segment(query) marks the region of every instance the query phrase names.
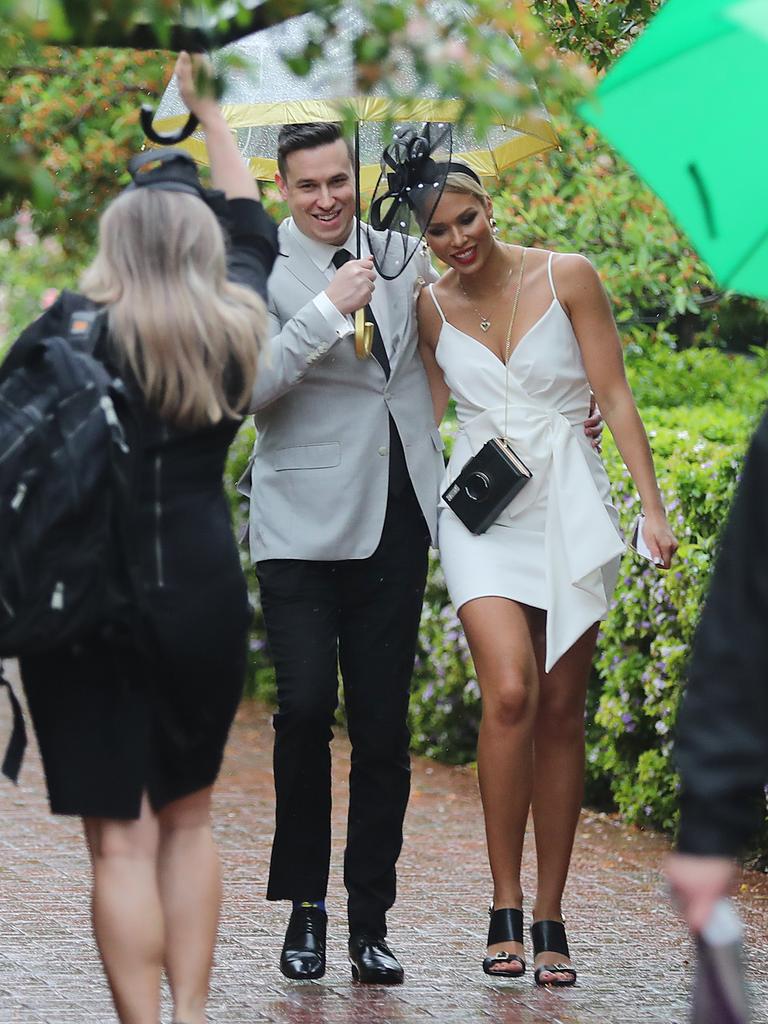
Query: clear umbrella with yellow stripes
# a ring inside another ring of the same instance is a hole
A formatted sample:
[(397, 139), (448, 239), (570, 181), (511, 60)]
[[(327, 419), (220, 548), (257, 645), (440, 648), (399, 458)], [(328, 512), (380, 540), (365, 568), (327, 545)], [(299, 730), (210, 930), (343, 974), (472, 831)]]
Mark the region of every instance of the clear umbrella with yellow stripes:
[[(275, 178), (277, 137), (282, 125), (316, 121), (354, 124), (359, 228), (359, 199), (361, 192), (371, 192), (380, 178), (382, 150), (391, 142), (393, 124), (419, 132), (425, 122), (452, 123), (452, 158), (467, 163), (481, 178), (494, 179), (521, 159), (557, 146), (556, 135), (543, 105), (529, 106), (509, 124), (500, 117), (481, 132), (465, 121), (463, 97), (445, 97), (437, 86), (425, 85), (407, 48), (390, 56), (387, 66), (393, 73), (380, 77), (369, 94), (360, 95), (360, 65), (356, 54), (365, 30), (365, 15), (352, 3), (339, 9), (333, 34), (323, 39), (322, 56), (313, 60), (306, 74), (294, 71), (324, 26), (317, 14), (305, 14), (242, 39), (220, 51), (224, 55), (236, 55), (242, 66), (228, 70), (226, 90), (221, 98), (222, 109), (256, 178), (267, 181)], [(154, 124), (157, 132), (173, 132), (185, 123), (187, 115), (174, 80), (170, 82), (158, 108)], [(457, 0), (437, 0), (426, 8), (435, 25), (445, 18), (473, 18), (473, 9)], [(489, 63), (485, 73), (500, 95), (518, 95), (520, 85), (507, 71)], [(195, 132), (182, 144), (199, 161), (207, 159), (202, 138)], [(498, 36), (499, 52), (517, 54), (515, 43), (507, 34), (488, 28)], [(358, 354), (364, 355), (362, 337), (357, 332)]]

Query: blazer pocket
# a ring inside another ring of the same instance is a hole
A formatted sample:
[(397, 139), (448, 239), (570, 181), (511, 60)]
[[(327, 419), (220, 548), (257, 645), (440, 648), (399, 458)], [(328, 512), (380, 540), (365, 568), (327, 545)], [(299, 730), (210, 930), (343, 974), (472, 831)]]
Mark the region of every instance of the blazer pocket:
[(337, 442), (323, 444), (305, 445), (281, 449), (275, 452), (272, 460), (273, 468), (278, 471), (304, 469), (314, 469), (331, 468), (339, 465), (341, 460), (341, 445)]
[(434, 446), (437, 451), (442, 452), (445, 447), (443, 439), (439, 429), (435, 427), (430, 432)]

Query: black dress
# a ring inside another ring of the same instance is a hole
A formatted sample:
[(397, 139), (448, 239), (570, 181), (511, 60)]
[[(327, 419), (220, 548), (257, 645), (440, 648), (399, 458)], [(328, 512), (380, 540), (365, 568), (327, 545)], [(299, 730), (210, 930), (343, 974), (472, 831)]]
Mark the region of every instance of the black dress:
[[(112, 641), (91, 641), (80, 650), (63, 649), (21, 660), (22, 678), (43, 761), (52, 812), (121, 819), (137, 819), (145, 790), (154, 809), (212, 784), (218, 774), (229, 729), (242, 693), (251, 613), (222, 480), (228, 448), (240, 424), (230, 421), (198, 431), (183, 431), (164, 423), (148, 409), (144, 409), (137, 517), (142, 589), (152, 635), (151, 655)], [(242, 199), (229, 202), (230, 277), (265, 294), (267, 277), (276, 253), (274, 226), (256, 201)], [(19, 337), (1, 370), (8, 373), (34, 338), (67, 331), (72, 295), (60, 299)]]

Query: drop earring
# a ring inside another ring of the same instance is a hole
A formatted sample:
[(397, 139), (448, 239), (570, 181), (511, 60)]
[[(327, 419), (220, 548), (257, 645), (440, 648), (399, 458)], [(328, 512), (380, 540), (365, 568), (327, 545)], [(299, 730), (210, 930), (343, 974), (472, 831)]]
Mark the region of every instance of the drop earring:
[(494, 217), (490, 217), (489, 221), (491, 228), (493, 236), (498, 236), (499, 230), (497, 223)]
[(422, 239), (420, 248), (420, 252), (423, 257), (429, 257), (430, 253), (429, 247), (425, 239)]

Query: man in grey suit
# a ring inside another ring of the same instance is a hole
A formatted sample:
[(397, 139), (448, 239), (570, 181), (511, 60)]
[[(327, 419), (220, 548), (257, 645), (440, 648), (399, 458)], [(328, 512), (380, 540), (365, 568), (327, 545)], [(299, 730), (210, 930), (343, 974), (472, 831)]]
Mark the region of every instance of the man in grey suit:
[[(419, 253), (395, 281), (377, 281), (369, 253), (355, 260), (355, 190), (350, 151), (336, 124), (287, 126), (280, 132), (277, 182), (293, 216), (279, 227), (280, 252), (269, 285), (273, 365), (265, 367), (255, 397), (257, 440), (251, 471), (250, 549), (257, 569), (269, 645), (276, 667), (278, 697), (274, 761), (277, 810), (267, 899), (294, 902), (279, 964), (289, 978), (319, 978), (325, 972), (325, 899), (330, 859), (330, 742), (340, 666), (352, 755), (344, 880), (348, 892), (349, 948), (353, 977), (363, 982), (399, 983), (404, 971), (386, 944), (386, 913), (395, 900), (395, 874), (410, 783), (407, 705), (426, 576), (428, 544), (435, 541), (438, 492), (444, 464), (426, 377), (418, 352), (414, 298), (421, 283), (437, 275)], [(354, 353), (352, 313), (363, 306), (375, 324), (373, 358), (359, 360)]]

